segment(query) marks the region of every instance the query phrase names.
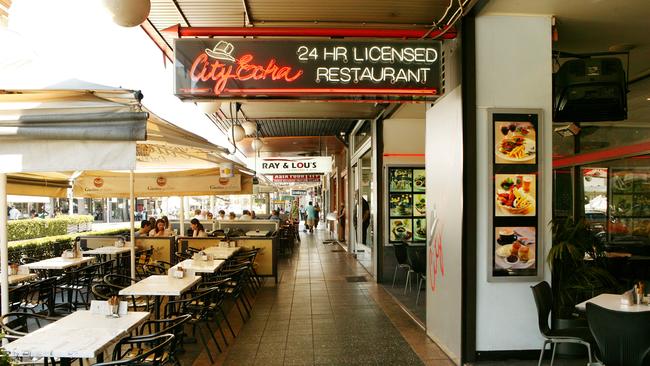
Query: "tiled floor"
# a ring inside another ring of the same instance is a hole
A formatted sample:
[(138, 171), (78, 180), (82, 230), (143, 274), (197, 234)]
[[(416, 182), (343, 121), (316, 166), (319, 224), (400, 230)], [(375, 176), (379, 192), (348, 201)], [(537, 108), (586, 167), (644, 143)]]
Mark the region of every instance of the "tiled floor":
[[(240, 328), (236, 339), (232, 340), (229, 348), (217, 361), (226, 365), (441, 365), (453, 364), (386, 292), (374, 282), (362, 266), (339, 247), (323, 245), (321, 241), (325, 236), (321, 231), (311, 235), (302, 233), (302, 243), (291, 259), (281, 259), (278, 266), (281, 276), (278, 286), (268, 279), (255, 300), (251, 319), (242, 326), (235, 324), (235, 329)], [(206, 365), (208, 361), (204, 352), (194, 360), (193, 365)], [(356, 275), (356, 280), (367, 279), (367, 282), (350, 282)]]

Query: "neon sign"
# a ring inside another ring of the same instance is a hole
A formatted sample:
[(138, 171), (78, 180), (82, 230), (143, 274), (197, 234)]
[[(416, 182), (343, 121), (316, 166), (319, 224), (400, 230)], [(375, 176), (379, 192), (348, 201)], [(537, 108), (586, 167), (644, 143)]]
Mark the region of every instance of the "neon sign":
[(440, 84), (440, 44), (436, 41), (355, 41), (241, 40), (195, 39), (180, 39), (175, 41), (175, 94), (181, 98), (230, 98), (245, 97), (333, 99), (337, 98), (378, 100), (391, 99), (427, 100), (437, 97)]

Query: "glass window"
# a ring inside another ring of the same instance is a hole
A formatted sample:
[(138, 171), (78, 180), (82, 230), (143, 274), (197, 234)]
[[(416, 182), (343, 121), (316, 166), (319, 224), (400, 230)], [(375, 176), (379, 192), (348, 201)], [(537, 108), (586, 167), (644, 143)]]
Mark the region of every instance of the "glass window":
[(354, 151), (356, 152), (366, 141), (370, 139), (371, 135), (371, 121), (365, 121), (359, 129), (354, 136), (353, 141)]

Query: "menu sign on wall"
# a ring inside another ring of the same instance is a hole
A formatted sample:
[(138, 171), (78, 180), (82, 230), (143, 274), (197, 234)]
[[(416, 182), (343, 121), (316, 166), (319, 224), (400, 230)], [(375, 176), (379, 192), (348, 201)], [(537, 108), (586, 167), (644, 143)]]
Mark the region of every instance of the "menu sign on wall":
[(427, 235), (426, 214), (426, 176), (424, 168), (406, 167), (388, 167), (388, 215), (389, 219), (388, 226), (388, 236), (391, 243), (407, 241), (417, 243), (425, 243)]
[(304, 174), (305, 175), (297, 174), (285, 174), (283, 175), (273, 175), (271, 180), (275, 183), (319, 183), (321, 180), (321, 176), (316, 174), (308, 174), (310, 175)]
[(271, 175), (304, 174), (325, 174), (331, 172), (332, 161), (332, 157), (267, 157), (257, 159), (256, 171), (258, 174)]
[(174, 44), (175, 54), (175, 94), (181, 98), (221, 98), (249, 96), (265, 97), (289, 97), (366, 98), (370, 96), (373, 100), (386, 98), (431, 99), (437, 96), (440, 88), (441, 58), (439, 42), (430, 40), (412, 41), (351, 41), (333, 40), (323, 41), (301, 40), (246, 40), (213, 38), (209, 39), (177, 39)]
[(516, 110), (509, 111), (495, 110), (490, 112), (492, 120), (492, 132), (493, 142), (491, 154), (492, 159), (493, 209), (491, 236), (491, 254), (490, 279), (519, 277), (518, 278), (538, 277), (540, 262), (539, 257), (543, 253), (538, 244), (539, 238), (539, 216), (541, 212), (538, 206), (540, 191), (537, 178), (539, 174), (538, 153), (538, 124), (541, 113), (520, 113)]

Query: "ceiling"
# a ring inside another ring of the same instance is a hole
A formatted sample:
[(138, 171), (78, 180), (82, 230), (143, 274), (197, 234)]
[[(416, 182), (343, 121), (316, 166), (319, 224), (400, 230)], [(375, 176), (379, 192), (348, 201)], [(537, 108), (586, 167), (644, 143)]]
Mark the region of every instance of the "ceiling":
[[(334, 136), (285, 136), (283, 137), (269, 137), (263, 139), (264, 144), (260, 152), (260, 157), (277, 156), (327, 156), (333, 154), (337, 154), (343, 151), (345, 147), (344, 143), (338, 138)], [(241, 142), (237, 143), (237, 147), (246, 155), (252, 157), (255, 155), (251, 146), (252, 138), (247, 138)]]
[[(151, 12), (143, 27), (156, 43), (170, 56), (173, 45), (173, 34), (160, 32), (166, 28), (176, 25), (198, 27), (276, 27), (280, 26), (301, 27), (392, 28), (429, 29), (434, 22), (438, 22), (451, 5), (449, 15), (458, 9), (458, 0), (405, 0), (401, 1), (387, 0), (328, 0), (324, 1), (300, 0), (151, 0)], [(292, 102), (242, 101), (241, 112), (236, 116), (237, 120), (257, 121), (266, 144), (263, 153), (282, 154), (301, 154), (318, 152), (323, 142), (322, 136), (328, 136), (329, 152), (345, 147), (337, 138), (341, 132), (349, 132), (358, 121), (377, 118), (389, 104), (366, 103), (298, 101)], [(227, 132), (233, 118), (229, 104), (224, 103), (219, 114), (209, 116), (223, 132)], [(254, 155), (249, 143), (243, 142), (239, 148), (248, 156)], [(273, 140), (269, 138), (282, 136), (307, 136), (299, 139)], [(471, 0), (465, 10), (475, 3)]]

